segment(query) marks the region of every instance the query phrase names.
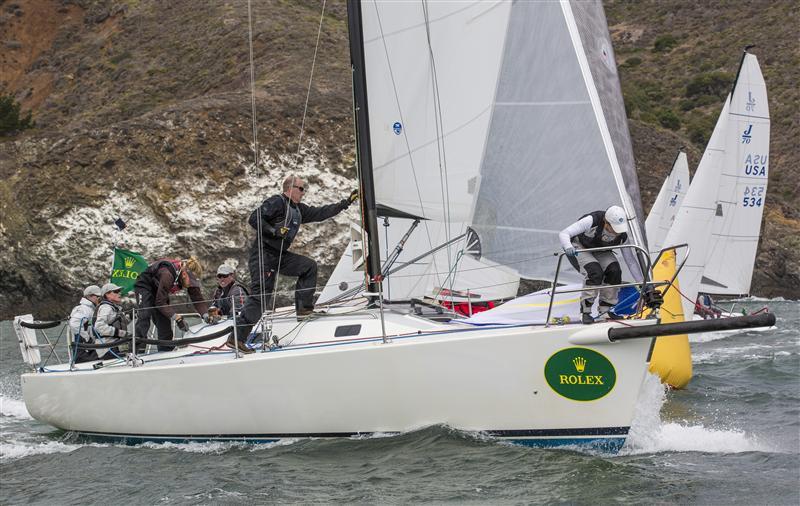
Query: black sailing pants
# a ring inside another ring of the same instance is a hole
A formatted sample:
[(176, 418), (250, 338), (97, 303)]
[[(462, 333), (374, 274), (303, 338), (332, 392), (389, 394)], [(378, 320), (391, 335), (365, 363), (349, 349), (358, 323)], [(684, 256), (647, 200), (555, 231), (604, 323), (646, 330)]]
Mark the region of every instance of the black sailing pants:
[[(251, 279), (251, 294), (248, 298), (242, 311), (243, 320), (252, 325), (262, 316), (260, 295), (264, 297), (267, 309), (271, 309), (272, 299), (272, 293), (274, 289), (279, 260), (278, 253), (265, 250), (262, 256), (262, 263), (260, 267), (257, 250), (252, 252), (248, 263)], [(305, 256), (286, 251), (282, 255), (280, 259), (280, 274), (297, 278), (295, 289), (295, 304), (296, 310), (307, 309), (313, 309), (314, 305), (313, 300), (317, 279), (317, 265), (315, 261)], [(261, 282), (263, 272), (264, 283), (263, 288)]]
[[(138, 310), (136, 316), (135, 334), (137, 338), (141, 337), (146, 338), (152, 321), (156, 326), (158, 339), (163, 340), (173, 340), (171, 320), (160, 312), (155, 306), (155, 295), (151, 290), (136, 288), (135, 291)], [(169, 351), (175, 348), (170, 346), (158, 346), (158, 351)]]

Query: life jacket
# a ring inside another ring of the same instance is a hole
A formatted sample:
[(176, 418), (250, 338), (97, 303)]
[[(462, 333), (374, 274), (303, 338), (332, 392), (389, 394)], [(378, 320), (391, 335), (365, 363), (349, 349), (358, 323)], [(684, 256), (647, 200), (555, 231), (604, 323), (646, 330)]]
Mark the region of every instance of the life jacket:
[[(212, 305), (218, 308), (223, 315), (227, 315), (231, 313), (231, 302), (229, 299), (229, 294), (235, 286), (240, 288), (245, 295), (249, 297), (249, 290), (236, 280), (222, 290), (219, 286), (212, 295)], [(240, 309), (242, 307), (236, 306)]]
[(138, 277), (135, 286), (152, 288), (157, 277), (157, 271), (165, 266), (170, 272), (174, 279), (173, 283), (169, 293), (174, 294), (181, 290), (179, 282), (181, 270), (181, 259), (160, 259), (148, 266)]
[[(604, 230), (605, 226), (605, 211), (597, 211), (583, 215), (580, 219), (591, 216), (593, 222), (591, 228), (587, 231), (576, 236), (581, 245), (586, 249), (607, 247), (619, 245), (627, 241), (627, 233), (615, 234), (609, 234)], [(610, 240), (605, 240), (603, 235), (613, 235), (614, 237)]]
[(108, 325), (116, 329), (123, 330), (127, 329), (129, 322), (128, 318), (122, 310), (121, 312), (121, 307), (107, 300), (102, 300), (97, 306), (94, 311), (92, 322), (97, 322), (97, 319), (99, 312), (101, 306), (106, 305), (112, 306), (116, 313), (116, 317), (112, 321), (108, 322)]

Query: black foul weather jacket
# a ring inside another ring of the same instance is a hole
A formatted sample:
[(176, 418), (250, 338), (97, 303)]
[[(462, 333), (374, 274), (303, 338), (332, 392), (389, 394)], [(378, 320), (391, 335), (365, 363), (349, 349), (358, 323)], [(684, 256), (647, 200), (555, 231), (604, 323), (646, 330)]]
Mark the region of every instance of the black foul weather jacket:
[[(259, 227), (259, 213), (261, 218), (261, 230), (262, 242), (265, 249), (276, 254), (282, 250), (288, 250), (302, 223), (320, 222), (336, 215), (349, 207), (350, 203), (349, 199), (344, 199), (339, 202), (318, 207), (314, 207), (301, 203), (297, 204), (290, 202), (289, 198), (282, 194), (278, 194), (268, 198), (256, 209), (251, 213), (248, 222), (258, 233)], [(284, 239), (279, 235), (279, 231), (283, 227), (290, 229)], [(257, 252), (258, 248), (258, 237), (253, 244), (252, 251)], [(287, 218), (287, 206), (289, 213)]]

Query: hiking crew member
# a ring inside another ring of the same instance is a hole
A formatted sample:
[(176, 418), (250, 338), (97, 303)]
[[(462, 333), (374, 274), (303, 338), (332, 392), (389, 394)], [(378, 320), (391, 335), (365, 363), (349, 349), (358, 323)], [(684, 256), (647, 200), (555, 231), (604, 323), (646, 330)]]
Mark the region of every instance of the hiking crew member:
[[(102, 298), (95, 312), (94, 321), (94, 331), (98, 342), (103, 342), (107, 339), (112, 340), (128, 336), (127, 328), (129, 321), (122, 309), (121, 303), (121, 287), (113, 283), (107, 283), (101, 288)], [(119, 353), (119, 349), (115, 347), (108, 350), (98, 350), (98, 354), (103, 360), (113, 358)]]
[[(101, 299), (101, 289), (96, 285), (90, 285), (85, 289), (78, 305), (73, 308), (71, 312), (68, 324), (75, 342), (94, 343), (91, 330), (93, 317), (97, 306)], [(92, 349), (91, 350), (78, 348), (75, 357), (75, 363), (78, 363), (98, 360), (98, 356), (96, 350)], [(75, 350), (74, 345), (72, 345), (72, 350)]]
[[(628, 238), (628, 226), (626, 213), (620, 206), (611, 206), (606, 211), (599, 210), (585, 215), (559, 233), (560, 242), (570, 262), (585, 278), (584, 286), (616, 285), (622, 283), (622, 273), (615, 250), (579, 253), (575, 250), (616, 246), (626, 243)], [(618, 303), (618, 288), (600, 288), (599, 313), (611, 319), (620, 318), (610, 310)], [(585, 325), (595, 320), (590, 314), (598, 291), (583, 291), (581, 298), (582, 321)], [(625, 248), (622, 252), (628, 268), (637, 281), (641, 281), (641, 270), (631, 249)]]
[[(196, 258), (192, 257), (187, 260), (173, 259), (162, 259), (153, 263), (139, 275), (134, 286), (138, 309), (135, 327), (135, 335), (139, 338), (146, 338), (150, 327), (151, 319), (156, 327), (159, 340), (172, 340), (173, 336), (171, 324), (173, 318), (178, 326), (183, 331), (188, 331), (188, 325), (175, 311), (170, 305), (170, 295), (186, 289), (196, 311), (201, 315), (207, 313), (208, 305), (204, 302), (199, 280), (202, 274), (202, 269)], [(173, 350), (173, 346), (159, 346), (158, 351), (166, 351)]]
[(239, 339), (246, 339), (253, 325), (261, 316), (261, 295), (266, 303), (270, 303), (280, 259), (280, 274), (298, 278), (295, 289), (295, 305), (298, 318), (311, 314), (314, 306), (313, 299), (317, 277), (317, 265), (315, 261), (305, 256), (288, 251), (302, 223), (320, 222), (336, 215), (349, 207), (358, 197), (358, 191), (354, 189), (348, 197), (336, 203), (318, 207), (314, 207), (301, 203), (306, 190), (305, 181), (294, 175), (288, 175), (283, 182), (283, 193), (268, 198), (249, 216), (249, 223), (261, 236), (255, 239), (251, 248), (248, 265), (251, 278), (251, 290), (242, 313), (245, 324), (239, 334)]
[(248, 293), (247, 289), (236, 279), (235, 269), (227, 264), (221, 264), (217, 270), (217, 278), (218, 286), (213, 293), (211, 298), (212, 302), (209, 308), (209, 323), (214, 322), (221, 316), (232, 316), (234, 312), (234, 305), (231, 300), (235, 301), (235, 307), (237, 311), (241, 311)]

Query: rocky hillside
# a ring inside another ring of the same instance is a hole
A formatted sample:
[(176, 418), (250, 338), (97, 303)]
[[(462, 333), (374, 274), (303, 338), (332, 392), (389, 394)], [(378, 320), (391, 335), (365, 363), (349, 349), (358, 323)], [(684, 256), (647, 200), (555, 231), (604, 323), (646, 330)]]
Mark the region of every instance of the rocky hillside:
[[(258, 133), (253, 142), (246, 2), (171, 0), (0, 0), (0, 94), (12, 94), (35, 118), (36, 128), (0, 142), (0, 319), (27, 310), (42, 316), (64, 315), (81, 286), (107, 277), (112, 243), (120, 241), (150, 257), (196, 254), (210, 267), (226, 259), (243, 264), (251, 236), (244, 218), (261, 199), (275, 192), (281, 175), (293, 170), (309, 181), (308, 203), (321, 204), (343, 197), (354, 184), (350, 78), (344, 1), (327, 1), (302, 140), (300, 132), (322, 1), (252, 1)], [(646, 209), (654, 198), (679, 145), (688, 145), (691, 165), (696, 165), (721, 103), (718, 87), (730, 86), (743, 44), (755, 42), (769, 88), (773, 130), (770, 194), (754, 284), (755, 294), (800, 298), (800, 206), (798, 202), (797, 103), (798, 46), (793, 30), (798, 15), (788, 2), (734, 3), (721, 7), (662, 1), (649, 3), (609, 2), (606, 6), (622, 75)], [(331, 222), (303, 228), (297, 250), (315, 257), (330, 270), (344, 246), (346, 222), (356, 217), (353, 209)], [(709, 93), (686, 94), (692, 79), (710, 74)], [(112, 222), (120, 215), (129, 222), (125, 232), (117, 234)]]

